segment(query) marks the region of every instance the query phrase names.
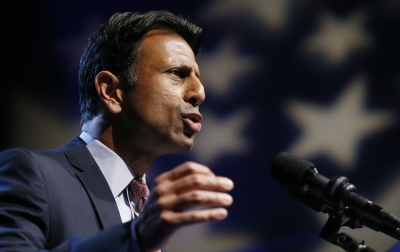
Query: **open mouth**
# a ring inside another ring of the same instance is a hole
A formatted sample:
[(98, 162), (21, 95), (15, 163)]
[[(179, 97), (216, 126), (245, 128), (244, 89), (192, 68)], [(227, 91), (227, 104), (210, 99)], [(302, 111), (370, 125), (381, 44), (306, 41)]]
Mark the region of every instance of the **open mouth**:
[(183, 120), (187, 125), (192, 130), (195, 132), (199, 132), (200, 131), (202, 126), (201, 123), (202, 118), (201, 114), (193, 113), (189, 114), (186, 114), (182, 116)]

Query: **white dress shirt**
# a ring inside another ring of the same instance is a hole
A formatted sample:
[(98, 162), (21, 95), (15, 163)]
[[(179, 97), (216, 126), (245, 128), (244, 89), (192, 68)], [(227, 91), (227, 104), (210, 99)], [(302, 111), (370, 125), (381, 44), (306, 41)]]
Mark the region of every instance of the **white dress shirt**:
[[(111, 190), (114, 197), (123, 223), (127, 222), (137, 217), (139, 213), (135, 207), (135, 206), (139, 207), (136, 201), (129, 192), (128, 185), (135, 176), (133, 172), (122, 159), (122, 158), (106, 146), (86, 132), (81, 132), (80, 138), (87, 144), (86, 146), (98, 165), (106, 180)], [(145, 183), (145, 174), (142, 178)]]

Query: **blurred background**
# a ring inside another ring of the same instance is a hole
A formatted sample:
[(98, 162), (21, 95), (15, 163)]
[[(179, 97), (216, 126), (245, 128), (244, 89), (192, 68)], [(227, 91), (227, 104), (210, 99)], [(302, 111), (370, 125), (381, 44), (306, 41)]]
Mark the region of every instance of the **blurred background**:
[[(59, 1), (54, 0), (18, 1), (3, 0), (2, 4), (1, 41), (1, 112), (0, 150), (16, 147), (40, 149), (57, 148), (79, 134), (78, 75), (79, 60), (88, 38), (95, 29), (115, 12), (137, 11), (141, 12), (156, 9), (164, 9), (191, 19), (204, 29), (204, 46), (197, 58), (207, 97), (201, 108), (204, 118), (203, 128), (196, 138), (195, 146), (190, 153), (166, 156), (157, 160), (148, 175), (149, 184), (156, 175), (187, 160), (193, 160), (209, 166), (219, 175), (230, 177), (236, 183), (232, 194), (235, 203), (229, 208), (229, 217), (224, 221), (187, 227), (177, 232), (167, 247), (168, 251), (250, 252), (255, 251), (344, 251), (319, 237), (319, 233), (327, 220), (327, 215), (313, 211), (290, 197), (286, 187), (272, 180), (269, 174), (270, 164), (277, 153), (286, 151), (313, 162), (324, 176), (330, 178), (337, 175), (349, 177), (360, 194), (399, 216), (400, 170), (400, 0), (359, 1), (323, 0), (218, 0), (203, 1), (163, 0), (144, 1), (79, 0)], [(385, 251), (397, 243), (395, 239), (367, 228), (353, 230), (341, 229), (365, 241), (367, 245), (378, 251)]]

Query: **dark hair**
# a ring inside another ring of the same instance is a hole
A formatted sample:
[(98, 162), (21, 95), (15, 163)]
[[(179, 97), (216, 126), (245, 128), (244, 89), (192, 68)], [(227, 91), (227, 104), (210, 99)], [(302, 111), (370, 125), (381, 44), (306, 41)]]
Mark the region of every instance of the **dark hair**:
[(142, 38), (145, 34), (151, 30), (158, 29), (169, 31), (182, 37), (189, 45), (196, 56), (201, 48), (201, 35), (202, 29), (197, 26), (188, 20), (177, 16), (167, 11), (151, 11), (146, 13), (116, 13), (104, 24), (100, 26), (88, 40), (88, 44), (80, 60), (79, 80), (80, 102), (80, 110), (82, 114), (81, 125), (90, 120), (96, 115), (99, 101), (99, 97), (94, 84), (95, 77), (100, 71), (107, 70), (111, 72), (118, 77), (120, 81), (128, 86), (134, 85), (136, 73), (135, 73), (138, 56), (138, 48)]

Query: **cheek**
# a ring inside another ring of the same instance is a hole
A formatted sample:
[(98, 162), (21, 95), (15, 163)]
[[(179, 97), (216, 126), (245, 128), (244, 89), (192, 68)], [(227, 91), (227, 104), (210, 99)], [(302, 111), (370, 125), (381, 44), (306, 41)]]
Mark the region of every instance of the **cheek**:
[(159, 97), (158, 98), (158, 106), (159, 110), (163, 111), (164, 115), (169, 117), (172, 118), (175, 116), (179, 116), (180, 114), (180, 109), (181, 99), (177, 94), (170, 92), (165, 92)]
[(157, 96), (152, 96), (153, 103), (149, 104), (149, 110), (151, 110), (152, 118), (149, 120), (152, 120), (154, 125), (157, 125), (164, 130), (170, 131), (171, 130), (175, 131), (177, 126), (179, 129), (180, 127), (176, 125), (180, 123), (181, 111), (180, 100), (179, 96), (174, 93), (169, 91), (167, 93), (164, 89), (164, 92), (159, 92)]
[(154, 123), (159, 124), (165, 123), (166, 124), (170, 124), (181, 116), (181, 109), (183, 101), (183, 92), (180, 86), (173, 85), (168, 81), (164, 79), (160, 79), (153, 76), (152, 80), (147, 80), (140, 83), (146, 83), (146, 85), (138, 86), (137, 92), (134, 93), (134, 97), (139, 100), (134, 101), (142, 114)]

